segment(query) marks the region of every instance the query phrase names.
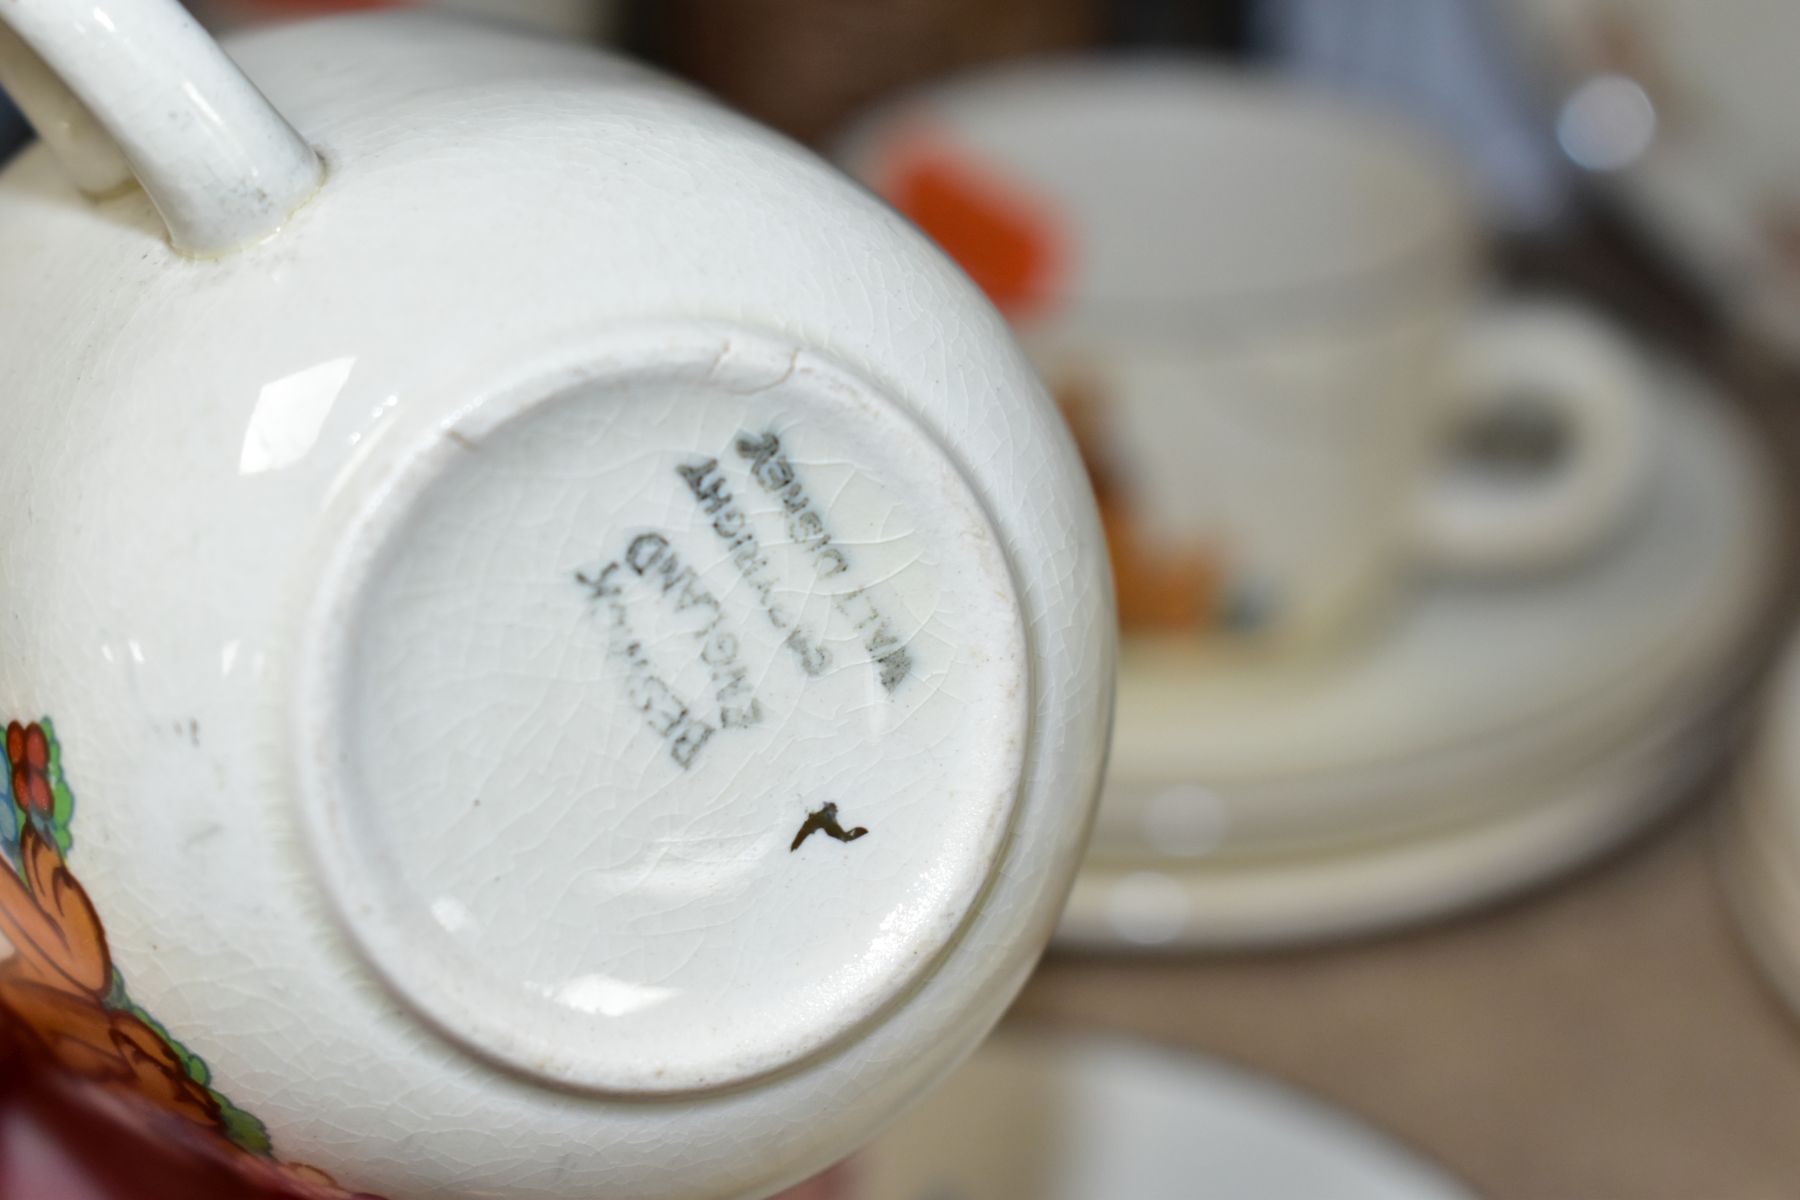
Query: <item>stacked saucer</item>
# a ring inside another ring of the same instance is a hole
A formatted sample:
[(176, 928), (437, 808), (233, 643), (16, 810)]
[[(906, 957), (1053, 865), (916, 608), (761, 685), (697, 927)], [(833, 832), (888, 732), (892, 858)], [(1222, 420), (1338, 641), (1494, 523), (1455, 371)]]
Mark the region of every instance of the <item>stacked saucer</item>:
[[(1723, 751), (1774, 581), (1776, 510), (1766, 462), (1730, 408), (1692, 379), (1660, 370), (1658, 468), (1640, 514), (1602, 551), (1565, 572), (1502, 582), (1424, 580), (1382, 631), (1326, 659), (1289, 665), (1215, 659), (1178, 646), (1141, 641), (1122, 652), (1116, 747), (1089, 859), (1063, 919), (1061, 943), (1085, 948), (1200, 949), (1291, 943), (1371, 932), (1468, 908), (1548, 878), (1616, 844), (1678, 799)], [(1800, 914), (1800, 763), (1795, 764), (1792, 897)], [(1793, 959), (1800, 965), (1800, 921), (1794, 922)]]
[(1800, 640), (1795, 641), (1769, 695), (1752, 754), (1740, 776), (1738, 801), (1728, 812), (1721, 841), (1723, 873), (1744, 933), (1771, 980), (1795, 1008), (1800, 1010), (1800, 735)]

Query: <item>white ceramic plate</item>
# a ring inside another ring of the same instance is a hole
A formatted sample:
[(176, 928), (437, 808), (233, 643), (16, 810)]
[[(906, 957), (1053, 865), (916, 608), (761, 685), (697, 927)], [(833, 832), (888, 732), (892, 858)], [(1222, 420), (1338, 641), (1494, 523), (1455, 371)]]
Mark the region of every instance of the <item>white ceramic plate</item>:
[(1690, 377), (1659, 367), (1667, 380), (1661, 466), (1643, 514), (1608, 551), (1570, 572), (1515, 584), (1424, 584), (1379, 636), (1331, 661), (1272, 670), (1128, 647), (1121, 662), (1117, 734), (1094, 845), (1112, 854), (1153, 849), (1207, 855), (1312, 850), (1422, 832), (1477, 816), (1499, 796), (1555, 788), (1595, 756), (1637, 739), (1641, 731), (1710, 704), (1741, 667), (1746, 641), (1766, 611), (1773, 581), (1779, 525), (1766, 460), (1725, 404)]
[(1182, 1052), (1120, 1040), (1013, 1031), (1000, 1034), (907, 1118), (848, 1165), (841, 1177), (842, 1200), (1193, 1200), (1471, 1200), (1466, 1188), (1354, 1120), (1277, 1083)]
[(1769, 692), (1754, 749), (1739, 777), (1737, 802), (1723, 814), (1719, 840), (1721, 872), (1745, 937), (1769, 978), (1796, 1011), (1800, 1013), (1800, 743), (1800, 642), (1798, 636), (1789, 649), (1781, 672)]
[(1515, 4), (1529, 48), (1551, 67), (1558, 137), (1574, 159), (1612, 168), (1621, 196), (1691, 272), (1750, 327), (1790, 352), (1800, 352), (1800, 135), (1793, 118), (1800, 105), (1800, 78), (1792, 63), (1800, 38), (1800, 7), (1789, 0), (1524, 0)]
[(1596, 759), (1580, 773), (1534, 790), (1515, 790), (1487, 803), (1498, 815), (1431, 834), (1334, 852), (1236, 861), (1167, 858), (1130, 860), (1089, 857), (1065, 910), (1055, 944), (1072, 949), (1182, 952), (1294, 945), (1383, 932), (1477, 908), (1546, 881), (1624, 841), (1682, 798), (1734, 741), (1736, 706), (1726, 705), (1701, 717), (1694, 713)]

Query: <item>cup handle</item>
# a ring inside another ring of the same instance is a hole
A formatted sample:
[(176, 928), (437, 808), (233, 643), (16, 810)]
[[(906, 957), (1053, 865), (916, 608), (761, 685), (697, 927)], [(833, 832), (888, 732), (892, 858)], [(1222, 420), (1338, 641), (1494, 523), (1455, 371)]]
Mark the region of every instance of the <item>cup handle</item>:
[(93, 192), (127, 180), (119, 160), (150, 196), (178, 249), (194, 255), (218, 255), (256, 241), (276, 229), (319, 188), (323, 169), (317, 156), (176, 0), (0, 0), (0, 20), (17, 36), (0, 43), (0, 83), (13, 92), (78, 186)]
[(1514, 574), (1556, 567), (1581, 557), (1619, 527), (1640, 500), (1652, 466), (1656, 423), (1649, 382), (1636, 352), (1624, 336), (1587, 311), (1555, 301), (1501, 303), (1478, 315), (1463, 335), (1452, 379), (1463, 428), (1503, 428), (1509, 412), (1520, 435), (1514, 448), (1538, 459), (1524, 478), (1478, 464), (1481, 452), (1460, 441), (1463, 453), (1450, 453), (1423, 499), (1420, 527), (1421, 550), (1429, 565), (1469, 574)]

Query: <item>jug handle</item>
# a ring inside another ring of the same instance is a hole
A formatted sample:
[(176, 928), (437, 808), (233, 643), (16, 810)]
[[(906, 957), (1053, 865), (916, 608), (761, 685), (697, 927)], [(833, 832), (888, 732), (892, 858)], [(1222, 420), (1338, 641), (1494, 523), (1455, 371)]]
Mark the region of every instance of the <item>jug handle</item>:
[(92, 195), (115, 190), (134, 176), (158, 210), (177, 249), (190, 255), (215, 256), (260, 240), (276, 231), (320, 186), (324, 169), (317, 155), (176, 0), (0, 0), (0, 19), (16, 37), (0, 37), (0, 78), (77, 185)]
[(96, 199), (116, 193), (136, 182), (119, 148), (84, 105), (4, 22), (0, 22), (0, 82), (79, 189)]

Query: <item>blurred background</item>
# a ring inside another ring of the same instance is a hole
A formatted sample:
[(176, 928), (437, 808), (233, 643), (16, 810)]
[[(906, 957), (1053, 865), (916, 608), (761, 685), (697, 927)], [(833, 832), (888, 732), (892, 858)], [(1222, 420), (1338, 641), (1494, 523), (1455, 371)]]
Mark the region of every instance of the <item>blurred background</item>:
[[(1800, 761), (1800, 667), (1782, 668), (1793, 593), (1793, 470), (1800, 361), (1800, 7), (1767, 0), (445, 0), (446, 6), (608, 46), (679, 75), (835, 160), (940, 244), (1009, 318), (1067, 417), (1102, 504), (1124, 630), (1117, 741), (1092, 851), (1052, 951), (994, 1044), (881, 1142), (801, 1191), (820, 1198), (1178, 1197), (1786, 1198), (1800, 1174), (1800, 1031), (1781, 997), (1800, 995)], [(0, 1196), (267, 1195), (168, 1144), (140, 1146), (13, 1061), (0, 1034)], [(190, 0), (218, 28), (379, 5), (375, 0)], [(0, 157), (29, 133), (0, 101)]]

